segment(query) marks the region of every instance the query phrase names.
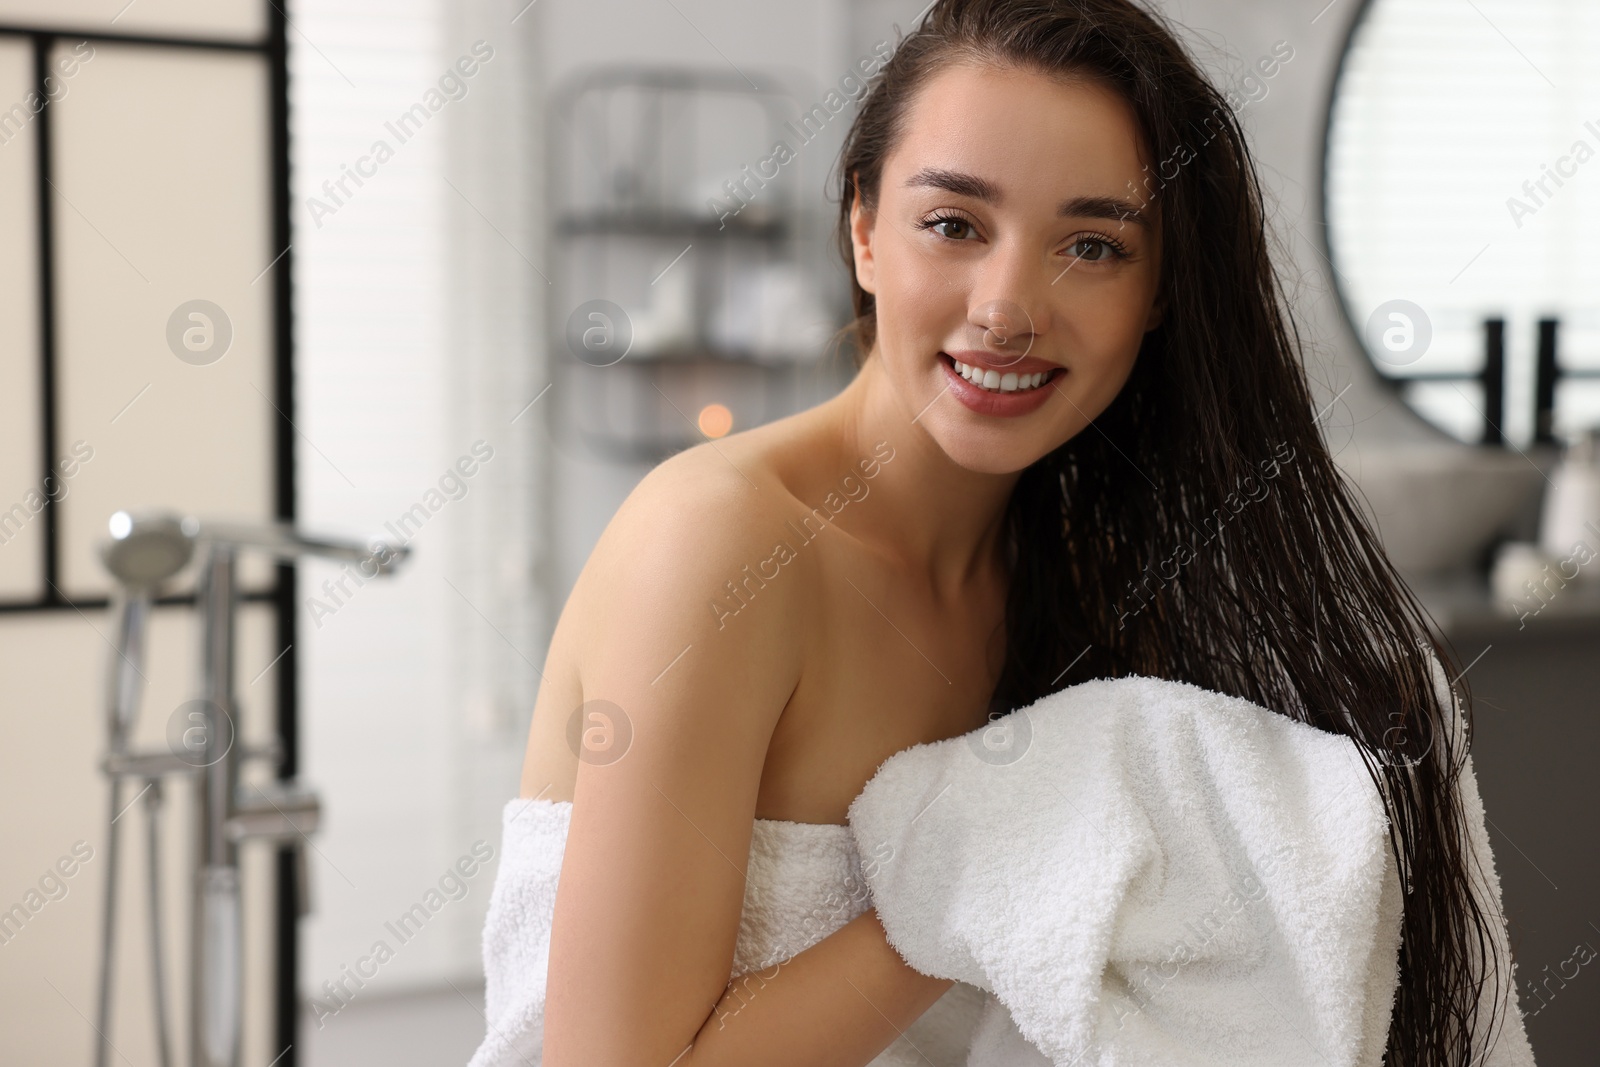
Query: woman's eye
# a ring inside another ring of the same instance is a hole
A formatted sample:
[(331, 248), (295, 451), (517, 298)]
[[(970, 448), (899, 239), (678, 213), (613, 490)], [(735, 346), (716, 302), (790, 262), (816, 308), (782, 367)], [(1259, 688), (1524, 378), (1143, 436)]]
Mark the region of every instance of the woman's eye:
[(948, 239), (960, 241), (975, 233), (971, 223), (964, 219), (957, 217), (940, 217), (925, 223), (925, 228), (930, 229)]
[[(1080, 250), (1077, 254), (1077, 258), (1091, 262), (1101, 261), (1112, 257), (1113, 251), (1108, 243), (1098, 239), (1090, 238), (1084, 238), (1074, 242), (1068, 250)], [(1089, 251), (1084, 253), (1083, 250), (1087, 247)]]

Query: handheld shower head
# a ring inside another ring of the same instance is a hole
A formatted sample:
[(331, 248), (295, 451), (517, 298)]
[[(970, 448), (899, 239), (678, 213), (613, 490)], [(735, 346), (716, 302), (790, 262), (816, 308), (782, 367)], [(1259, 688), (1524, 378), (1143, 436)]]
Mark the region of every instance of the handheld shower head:
[(146, 626), (152, 599), (159, 586), (184, 568), (194, 553), (194, 539), (184, 531), (182, 519), (169, 514), (134, 515), (118, 510), (109, 521), (110, 540), (99, 546), (102, 562), (117, 582), (110, 605), (116, 622), (116, 636), (109, 665), (108, 690), (110, 744), (113, 754), (124, 750), (136, 716), (141, 688)]
[(194, 537), (186, 531), (184, 522), (180, 517), (163, 513), (136, 515), (120, 510), (112, 515), (109, 524), (111, 540), (101, 544), (101, 558), (108, 571), (130, 590), (152, 590), (184, 568), (194, 553)]

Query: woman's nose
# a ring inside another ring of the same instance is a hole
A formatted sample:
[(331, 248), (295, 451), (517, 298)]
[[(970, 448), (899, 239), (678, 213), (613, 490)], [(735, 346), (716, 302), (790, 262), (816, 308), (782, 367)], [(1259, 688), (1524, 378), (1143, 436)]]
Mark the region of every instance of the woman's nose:
[(1038, 331), (1034, 318), (1023, 306), (1006, 297), (994, 297), (972, 305), (968, 320), (973, 329), (974, 346), (998, 355), (1009, 354), (1019, 358), (1027, 353)]
[(1037, 250), (1020, 242), (1009, 242), (986, 257), (969, 298), (969, 324), (982, 334), (982, 346), (988, 350), (1024, 354), (1035, 338), (1050, 329), (1051, 313), (1049, 295), (1051, 279), (1050, 266)]

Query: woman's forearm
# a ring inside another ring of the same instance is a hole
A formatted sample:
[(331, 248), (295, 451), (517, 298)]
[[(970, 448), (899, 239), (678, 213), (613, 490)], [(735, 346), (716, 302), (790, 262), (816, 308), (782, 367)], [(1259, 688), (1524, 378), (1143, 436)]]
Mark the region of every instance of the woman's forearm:
[(869, 909), (811, 947), (774, 967), (740, 976), (733, 981), (687, 1051), (672, 1067), (743, 1067), (756, 1062), (768, 1067), (863, 1067), (955, 984), (950, 980), (925, 976), (908, 966), (888, 940), (874, 909)]

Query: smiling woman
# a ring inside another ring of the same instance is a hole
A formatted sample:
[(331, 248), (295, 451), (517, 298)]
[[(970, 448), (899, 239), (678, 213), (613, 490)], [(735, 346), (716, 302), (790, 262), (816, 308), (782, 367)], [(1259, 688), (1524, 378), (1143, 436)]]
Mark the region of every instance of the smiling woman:
[[(908, 967), (865, 900), (816, 924), (816, 901), (860, 866), (844, 819), (867, 780), (895, 752), (980, 730), (991, 719), (1079, 681), (1143, 673), (1230, 694), (1355, 741), (1390, 818), (1395, 861), (1409, 878), (1387, 1063), (1446, 1064), (1487, 1048), (1478, 1007), (1515, 1026), (1504, 958), (1481, 959), (1494, 920), (1469, 883), (1457, 777), (1464, 754), (1418, 642), (1449, 664), (1340, 478), (1317, 429), (1295, 334), (1269, 258), (1255, 168), (1232, 109), (1157, 17), (1125, 0), (938, 0), (879, 72), (842, 147), (838, 238), (852, 281), (858, 375), (838, 396), (794, 416), (681, 452), (651, 471), (610, 522), (578, 579), (553, 635), (529, 738), (520, 798), (506, 807), (506, 857), (485, 935), (490, 1033), (473, 1064), (815, 1067), (966, 1062), (976, 989)], [(878, 446), (895, 456), (858, 500), (724, 629), (704, 604)], [(1223, 509), (1210, 537), (1127, 610), (1125, 594)], [(1151, 167), (1204, 128), (1210, 135), (1152, 196), (1131, 196)], [(575, 709), (607, 701), (608, 729), (569, 733)], [(1280, 491), (1238, 499), (1269, 468)], [(745, 1004), (746, 975), (781, 961)]]
[[(1012, 475), (1083, 430), (1115, 398), (1130, 374), (1144, 334), (1160, 321), (1161, 246), (1157, 203), (1143, 209), (1119, 195), (1150, 161), (1131, 106), (1123, 96), (1089, 77), (1062, 77), (974, 60), (951, 64), (923, 88), (908, 111), (905, 137), (883, 164), (878, 203), (865, 211), (858, 184), (850, 218), (855, 274), (860, 290), (873, 295), (883, 367), (909, 418), (948, 391), (960, 405), (932, 405), (919, 420), (943, 453), (963, 469)], [(1049, 391), (995, 390), (1008, 374), (1046, 374)], [(955, 364), (983, 369), (983, 384), (974, 384)], [(983, 327), (973, 348), (951, 339), (967, 337)], [(988, 315), (973, 323), (973, 304)]]

